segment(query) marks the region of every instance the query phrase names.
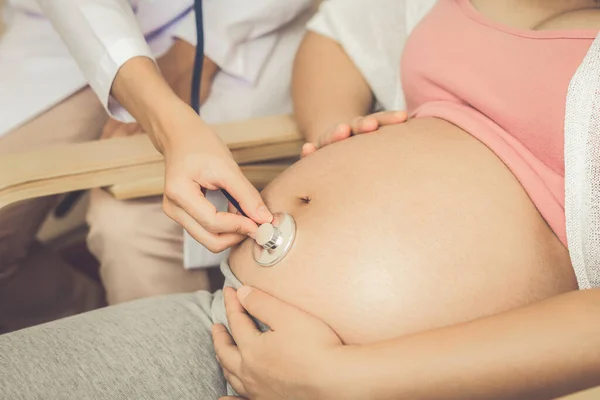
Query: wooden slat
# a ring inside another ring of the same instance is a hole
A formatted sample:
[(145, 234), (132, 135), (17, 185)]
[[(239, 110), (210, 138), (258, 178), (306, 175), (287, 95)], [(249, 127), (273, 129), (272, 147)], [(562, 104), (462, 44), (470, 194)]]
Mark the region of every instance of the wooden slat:
[(140, 135), (129, 137), (59, 146), (24, 153), (12, 154), (0, 157), (0, 191), (23, 184), (76, 175), (83, 175), (104, 170), (109, 170), (153, 163), (162, 162), (162, 155), (155, 150), (147, 136)]
[[(142, 176), (156, 184), (157, 177), (148, 177), (162, 168), (163, 160), (162, 155), (155, 150), (148, 137), (144, 135), (48, 148), (26, 153), (7, 155), (0, 158), (0, 208), (21, 200), (77, 190), (116, 185), (130, 185)], [(302, 139), (292, 118), (288, 116), (276, 116), (214, 126), (215, 130), (230, 148), (236, 161), (241, 164), (269, 161), (297, 156), (301, 151)]]
[(104, 170), (83, 174), (76, 174), (69, 176), (62, 176), (23, 183), (23, 184), (0, 191), (0, 209), (13, 203), (31, 198), (41, 197), (45, 196), (98, 187), (103, 187), (128, 181), (133, 176), (140, 174), (139, 170), (147, 168), (149, 164), (141, 164), (143, 165), (125, 167), (112, 170)]
[(596, 400), (600, 399), (600, 387), (592, 389), (586, 391), (575, 394), (557, 399), (558, 400)]
[(242, 148), (255, 147), (259, 147), (268, 144), (280, 143), (303, 140), (302, 139), (295, 121), (291, 115), (285, 115), (281, 116), (275, 116), (258, 118), (225, 124), (214, 125), (213, 128), (218, 135), (230, 149), (234, 150)]
[[(123, 183), (113, 185), (105, 189), (116, 198), (121, 200), (125, 200), (143, 197), (162, 195), (164, 187), (164, 165), (152, 165), (153, 170), (147, 169), (147, 175), (138, 179), (133, 179)], [(250, 165), (242, 166), (241, 169), (248, 180), (259, 190), (261, 190), (278, 175), (291, 165), (292, 161), (285, 163), (278, 163)]]
[[(30, 152), (3, 156), (0, 160), (0, 190), (27, 182), (95, 171), (162, 161), (162, 155), (157, 152), (146, 135), (138, 135), (129, 137), (53, 147)], [(213, 126), (214, 130), (230, 148), (240, 163), (261, 160), (265, 157), (287, 157), (288, 153), (300, 148), (302, 140), (291, 116), (275, 116)], [(266, 149), (264, 154), (259, 152), (257, 157), (251, 157), (259, 149)], [(277, 152), (286, 150), (286, 154), (278, 156)], [(291, 144), (292, 151), (287, 146)]]
[(247, 148), (233, 149), (232, 150), (233, 157), (238, 164), (243, 165), (278, 160), (286, 158), (298, 157), (300, 155), (304, 141), (298, 140), (290, 141), (278, 143), (266, 144), (252, 148), (248, 147)]

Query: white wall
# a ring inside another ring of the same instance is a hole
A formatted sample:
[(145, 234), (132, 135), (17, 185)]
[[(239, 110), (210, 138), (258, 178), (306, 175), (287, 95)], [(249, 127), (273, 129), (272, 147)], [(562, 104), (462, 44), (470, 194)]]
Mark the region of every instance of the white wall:
[(3, 26), (2, 11), (4, 0), (0, 0), (0, 35), (3, 31)]

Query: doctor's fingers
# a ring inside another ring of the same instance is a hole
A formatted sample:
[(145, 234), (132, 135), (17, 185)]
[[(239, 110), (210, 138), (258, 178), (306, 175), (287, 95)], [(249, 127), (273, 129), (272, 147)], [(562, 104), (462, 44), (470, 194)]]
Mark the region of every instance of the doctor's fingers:
[(255, 222), (246, 217), (226, 212), (218, 212), (215, 206), (209, 201), (205, 197), (200, 186), (192, 180), (175, 178), (167, 181), (165, 187), (164, 205), (168, 207), (170, 203), (182, 209), (207, 231), (213, 234), (232, 233), (247, 235), (253, 235), (256, 231), (258, 227)]
[(197, 241), (204, 246), (210, 251), (214, 253), (219, 253), (243, 241), (247, 237), (244, 235), (233, 233), (225, 233), (215, 234), (209, 232), (201, 226), (198, 222), (182, 209), (174, 204), (163, 201), (163, 209), (168, 216), (179, 224)]
[[(273, 215), (268, 209), (258, 190), (252, 184), (244, 175), (239, 166), (234, 161), (232, 167), (221, 170), (222, 178), (217, 186), (227, 191), (232, 197), (238, 201), (241, 208), (248, 217), (247, 220), (252, 222), (251, 230), (247, 232), (239, 232), (253, 235), (258, 227), (257, 223), (261, 224), (273, 221)], [(237, 214), (235, 218), (240, 218)]]

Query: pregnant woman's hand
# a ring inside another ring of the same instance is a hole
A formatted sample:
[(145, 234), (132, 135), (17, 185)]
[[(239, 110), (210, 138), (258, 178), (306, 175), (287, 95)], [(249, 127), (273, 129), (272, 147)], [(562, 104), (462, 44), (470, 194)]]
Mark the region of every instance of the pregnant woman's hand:
[(302, 158), (327, 145), (346, 139), (354, 135), (369, 133), (377, 131), (380, 127), (402, 123), (407, 121), (407, 114), (403, 111), (384, 111), (356, 118), (350, 123), (339, 124), (333, 129), (323, 134), (316, 143), (306, 143), (302, 149)]
[[(223, 325), (215, 325), (213, 329), (213, 339), (218, 360), (223, 368), (225, 376), (237, 393), (246, 398), (254, 400), (338, 398), (339, 388), (334, 375), (340, 363), (336, 356), (344, 347), (340, 339), (328, 325), (306, 313), (256, 289), (241, 287), (237, 293), (232, 288), (226, 288), (224, 293), (228, 319), (233, 338), (229, 334)], [(246, 311), (269, 326), (271, 330), (265, 333), (260, 333), (252, 319), (247, 315)]]

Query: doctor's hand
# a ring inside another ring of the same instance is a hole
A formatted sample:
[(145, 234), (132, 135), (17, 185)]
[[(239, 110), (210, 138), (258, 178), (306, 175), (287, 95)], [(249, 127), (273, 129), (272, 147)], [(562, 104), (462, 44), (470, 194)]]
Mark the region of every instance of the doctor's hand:
[[(208, 125), (201, 120), (189, 106), (174, 108), (170, 113), (171, 119), (159, 130), (171, 132), (170, 134), (150, 135), (168, 138), (162, 144), (157, 146), (165, 156), (165, 193), (163, 199), (163, 208), (166, 214), (185, 228), (188, 233), (212, 252), (220, 252), (240, 242), (247, 236), (253, 237), (259, 224), (270, 222), (274, 218), (265, 205), (258, 191), (246, 178), (227, 147)], [(248, 217), (228, 212), (219, 212), (204, 196), (205, 190), (225, 189), (237, 200)]]
[[(259, 224), (272, 221), (273, 217), (265, 205), (259, 193), (242, 173), (228, 148), (212, 130), (183, 99), (176, 94), (160, 73), (155, 63), (146, 57), (133, 57), (121, 67), (113, 83), (111, 93), (130, 113), (148, 134), (156, 149), (165, 156), (165, 188), (163, 200), (163, 208), (166, 214), (181, 225), (198, 241), (214, 252), (219, 252), (238, 243), (247, 236), (253, 236)], [(205, 190), (225, 189), (237, 200), (248, 217), (219, 211), (204, 197)]]
[[(217, 358), (224, 370), (225, 377), (234, 389), (242, 396), (251, 400), (310, 399), (348, 398), (341, 393), (348, 384), (343, 377), (337, 377), (336, 373), (342, 370), (343, 361), (339, 358), (345, 347), (332, 329), (320, 320), (261, 291), (242, 286), (237, 292), (231, 288), (226, 288), (224, 292), (227, 315), (233, 338), (223, 325), (214, 325), (213, 330), (213, 339)], [(246, 311), (269, 326), (272, 330), (261, 334)]]
[(340, 124), (320, 136), (316, 143), (305, 143), (302, 149), (302, 158), (327, 145), (344, 140), (354, 135), (364, 134), (374, 132), (380, 128), (386, 126), (407, 122), (407, 114), (403, 111), (383, 111), (366, 116), (355, 118), (352, 122)]

